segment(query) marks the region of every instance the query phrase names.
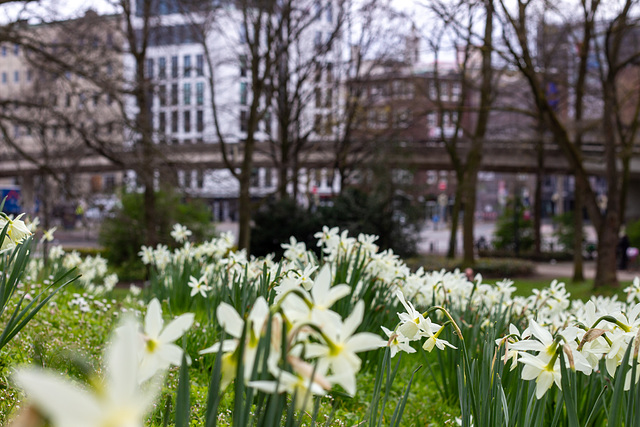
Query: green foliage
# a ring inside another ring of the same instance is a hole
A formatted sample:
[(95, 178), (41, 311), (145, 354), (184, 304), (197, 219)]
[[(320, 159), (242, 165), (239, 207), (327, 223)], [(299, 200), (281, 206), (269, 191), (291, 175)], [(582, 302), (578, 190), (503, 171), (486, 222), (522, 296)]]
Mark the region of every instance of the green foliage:
[(555, 234), (558, 236), (558, 242), (564, 250), (573, 254), (575, 233), (576, 232), (574, 219), (576, 214), (572, 211), (570, 212), (566, 212), (560, 215), (555, 216), (553, 220), (556, 230)]
[[(112, 216), (105, 219), (100, 230), (99, 242), (105, 249), (104, 256), (117, 270), (121, 279), (128, 279), (127, 271), (145, 271), (139, 259), (138, 253), (145, 242), (144, 197), (139, 193), (124, 193), (121, 198), (121, 207), (114, 212)], [(177, 193), (161, 191), (156, 193), (157, 213), (157, 234), (159, 242), (173, 248), (176, 244), (170, 234), (174, 224), (179, 223), (189, 228), (192, 232), (195, 240), (202, 241), (212, 237), (214, 233), (214, 228), (211, 223), (209, 210), (205, 204), (199, 201), (182, 201)], [(126, 266), (125, 270), (117, 268), (121, 266)]]
[(297, 241), (305, 243), (308, 249), (316, 250), (317, 239), (312, 236), (325, 225), (349, 231), (349, 235), (356, 236), (361, 233), (380, 236), (377, 243), (382, 250), (390, 248), (401, 256), (410, 256), (415, 254), (418, 231), (419, 210), (405, 200), (388, 201), (374, 193), (366, 193), (360, 190), (350, 188), (332, 200), (332, 205), (310, 210), (297, 206), (295, 202), (289, 199), (269, 202), (254, 217), (255, 226), (252, 231), (252, 253), (258, 256), (275, 253), (277, 259), (284, 253), (280, 245), (288, 241), (290, 236), (295, 237)]
[(640, 248), (640, 220), (629, 223), (626, 227), (626, 232), (629, 238), (630, 243), (631, 247)]
[(494, 247), (499, 250), (507, 250), (515, 252), (517, 240), (518, 244), (518, 249), (520, 253), (529, 251), (533, 248), (534, 242), (534, 234), (533, 221), (524, 217), (525, 208), (520, 199), (517, 199), (517, 214), (514, 210), (514, 204), (513, 199), (509, 201), (504, 211), (498, 219), (493, 242)]
[(253, 217), (255, 226), (252, 230), (251, 253), (257, 256), (264, 256), (273, 252), (278, 260), (284, 252), (280, 244), (290, 241), (288, 237), (293, 236), (300, 242), (304, 242), (308, 249), (315, 249), (317, 240), (313, 236), (317, 231), (322, 229), (322, 224), (320, 216), (299, 206), (290, 198), (279, 200), (271, 199)]

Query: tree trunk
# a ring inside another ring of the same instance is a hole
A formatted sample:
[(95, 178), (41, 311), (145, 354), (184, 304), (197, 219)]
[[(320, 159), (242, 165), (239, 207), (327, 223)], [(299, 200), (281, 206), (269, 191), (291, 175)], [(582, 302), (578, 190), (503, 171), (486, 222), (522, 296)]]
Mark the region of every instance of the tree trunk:
[[(619, 287), (616, 271), (617, 266), (616, 251), (618, 241), (617, 228), (611, 224), (608, 226), (603, 226), (601, 231), (598, 234), (598, 250), (596, 274), (594, 282), (594, 288), (611, 287)], [(610, 221), (609, 215), (605, 221), (606, 222)]]
[(573, 277), (572, 281), (575, 283), (584, 281), (582, 249), (583, 239), (583, 208), (584, 204), (583, 197), (584, 189), (581, 181), (575, 179), (575, 198), (574, 221), (573, 262)]
[(477, 174), (477, 168), (474, 164), (473, 170), (469, 170), (465, 180), (463, 193), (465, 209), (465, 213), (463, 217), (463, 261), (465, 265), (472, 266), (475, 262), (474, 231), (476, 198)]
[[(456, 188), (454, 196), (454, 202), (451, 215), (451, 228), (449, 240), (449, 244), (447, 254), (447, 258), (451, 259), (455, 258), (456, 252), (459, 217), (462, 203), (463, 193), (463, 189), (462, 185), (464, 182), (463, 174), (457, 174), (457, 179)], [(445, 218), (441, 218), (440, 221), (443, 222)]]
[(251, 231), (250, 227), (251, 215), (251, 201), (249, 188), (250, 180), (250, 171), (243, 171), (240, 176), (240, 188), (238, 201), (239, 225), (238, 249), (246, 249), (249, 254), (250, 247), (250, 235)]

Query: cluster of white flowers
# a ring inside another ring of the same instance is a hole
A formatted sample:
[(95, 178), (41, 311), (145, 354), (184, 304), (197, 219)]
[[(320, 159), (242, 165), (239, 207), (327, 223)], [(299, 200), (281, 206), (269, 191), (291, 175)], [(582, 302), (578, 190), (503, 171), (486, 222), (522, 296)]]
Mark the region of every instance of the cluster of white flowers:
[[(288, 392), (296, 397), (296, 408), (309, 408), (310, 394), (323, 395), (335, 384), (341, 385), (347, 393), (353, 395), (356, 391), (356, 375), (362, 363), (356, 353), (379, 348), (387, 343), (376, 334), (355, 332), (362, 321), (365, 309), (363, 301), (359, 301), (350, 315), (344, 319), (330, 308), (333, 304), (350, 293), (350, 287), (346, 285), (332, 286), (332, 278), (329, 265), (325, 265), (314, 280), (306, 280), (303, 287), (303, 278), (308, 276), (309, 270), (304, 275), (297, 275), (277, 288), (278, 302), (271, 308), (263, 297), (258, 297), (245, 321), (233, 307), (223, 302), (217, 308), (217, 320), (230, 338), (202, 351), (201, 354), (222, 352), (222, 388), (226, 387), (234, 378), (241, 353), (244, 366), (245, 379), (249, 386), (271, 393)], [(256, 359), (260, 339), (266, 332), (271, 319), (268, 369), (277, 381), (250, 381)], [(245, 340), (242, 352), (240, 342), (244, 334)], [(292, 370), (284, 370), (285, 363), (290, 366)]]
[(164, 327), (160, 303), (155, 299), (149, 304), (144, 321), (144, 329), (134, 318), (127, 318), (120, 324), (109, 347), (105, 350), (105, 376), (96, 380), (94, 388), (88, 388), (73, 381), (62, 378), (60, 374), (34, 367), (25, 367), (17, 369), (13, 379), (26, 393), (34, 406), (51, 421), (53, 427), (81, 426), (86, 427), (119, 426), (143, 427), (145, 414), (150, 410), (160, 388), (160, 380), (170, 365), (180, 365), (184, 351), (173, 343), (192, 326), (194, 315), (189, 313), (180, 316)]

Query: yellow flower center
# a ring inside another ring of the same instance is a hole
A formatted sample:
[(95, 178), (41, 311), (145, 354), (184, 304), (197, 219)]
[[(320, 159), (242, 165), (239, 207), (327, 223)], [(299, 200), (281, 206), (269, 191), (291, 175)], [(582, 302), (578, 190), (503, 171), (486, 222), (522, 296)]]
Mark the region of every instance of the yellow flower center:
[(146, 342), (146, 348), (147, 352), (152, 353), (156, 350), (159, 344), (157, 340), (149, 338)]

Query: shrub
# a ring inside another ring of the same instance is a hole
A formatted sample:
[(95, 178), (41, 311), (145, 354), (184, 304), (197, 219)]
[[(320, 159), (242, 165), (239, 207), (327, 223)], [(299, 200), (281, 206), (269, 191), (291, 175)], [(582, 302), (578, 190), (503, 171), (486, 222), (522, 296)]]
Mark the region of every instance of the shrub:
[(626, 232), (629, 238), (630, 244), (633, 247), (640, 248), (640, 220), (630, 223), (626, 227)]
[(518, 212), (516, 215), (513, 208), (514, 204), (512, 199), (504, 210), (498, 219), (493, 242), (495, 249), (515, 252), (516, 248), (516, 232), (517, 230), (518, 252), (526, 252), (532, 250), (534, 243), (534, 231), (532, 219), (526, 219), (524, 215), (525, 208), (520, 199), (517, 200), (518, 208)]
[(252, 254), (260, 256), (273, 252), (278, 259), (283, 253), (280, 245), (284, 242), (288, 242), (291, 235), (299, 242), (304, 242), (308, 249), (317, 250), (316, 245), (317, 240), (312, 236), (325, 225), (329, 227), (337, 227), (343, 230), (349, 230), (349, 235), (356, 236), (361, 233), (377, 235), (380, 239), (376, 242), (382, 250), (390, 248), (400, 256), (410, 256), (416, 254), (416, 241), (418, 234), (418, 210), (407, 201), (397, 200), (390, 202), (374, 194), (368, 194), (358, 189), (348, 189), (334, 199), (331, 206), (324, 206), (311, 210), (298, 206), (292, 199), (268, 202), (254, 216), (254, 227), (252, 231)]
[(322, 228), (319, 215), (299, 206), (290, 197), (280, 200), (271, 199), (259, 210), (254, 215), (254, 226), (252, 230), (251, 245), (251, 253), (257, 256), (264, 256), (270, 253), (274, 253), (277, 259), (281, 258), (284, 251), (280, 245), (289, 241), (289, 237), (293, 236), (300, 242), (304, 242), (308, 249), (317, 250), (316, 240), (313, 235)]
[[(139, 277), (127, 277), (126, 272), (118, 268), (124, 265), (126, 270), (139, 271), (143, 268), (138, 256), (141, 247), (145, 242), (144, 232), (145, 228), (143, 195), (138, 193), (124, 193), (121, 198), (121, 205), (112, 216), (104, 220), (100, 231), (99, 242), (105, 249), (104, 255), (112, 266), (116, 267), (124, 280)], [(208, 207), (200, 201), (183, 201), (176, 193), (161, 191), (156, 194), (158, 227), (157, 232), (159, 242), (173, 248), (176, 244), (170, 234), (173, 224), (179, 223), (188, 227), (193, 233), (193, 239), (200, 241), (210, 238), (215, 231), (210, 221), (210, 213)]]
[(571, 212), (566, 212), (553, 218), (553, 221), (556, 227), (556, 234), (558, 237), (558, 242), (563, 250), (570, 253), (573, 253), (574, 240), (575, 236), (575, 222), (574, 220), (575, 214), (572, 210)]

